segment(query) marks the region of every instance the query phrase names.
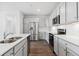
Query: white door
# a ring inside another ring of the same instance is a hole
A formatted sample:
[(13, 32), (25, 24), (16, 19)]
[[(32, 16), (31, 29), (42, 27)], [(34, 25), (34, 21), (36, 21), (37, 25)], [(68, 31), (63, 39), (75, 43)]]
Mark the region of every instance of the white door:
[(65, 46), (66, 42), (59, 38), (59, 56), (66, 56), (66, 44)]
[(56, 54), (57, 56), (58, 54), (58, 47), (59, 49), (58, 44), (58, 38), (56, 37), (54, 37), (54, 51)]
[(62, 3), (60, 7), (60, 24), (65, 24), (65, 3)]
[(77, 3), (75, 2), (67, 2), (66, 5), (66, 23), (70, 23), (78, 21), (77, 20)]

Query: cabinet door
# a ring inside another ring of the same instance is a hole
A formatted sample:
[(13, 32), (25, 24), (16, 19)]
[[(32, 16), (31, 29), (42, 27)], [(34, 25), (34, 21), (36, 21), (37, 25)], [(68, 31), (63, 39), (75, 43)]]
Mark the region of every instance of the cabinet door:
[(53, 14), (53, 18), (57, 16), (57, 10), (54, 10)]
[(77, 54), (73, 51), (67, 48), (67, 56), (78, 56), (78, 54)]
[(67, 2), (66, 5), (66, 23), (70, 23), (78, 21), (77, 20), (77, 3), (75, 2)]
[(79, 20), (79, 1), (78, 3), (78, 22)]
[(45, 34), (46, 36), (45, 32), (39, 32), (39, 39), (45, 39)]
[(10, 50), (3, 55), (5, 56), (13, 56), (14, 54), (13, 49)]
[(59, 38), (59, 56), (66, 56), (66, 42)]
[(27, 56), (27, 41), (24, 46), (24, 56)]
[[(68, 42), (67, 43), (67, 53), (68, 55), (72, 52), (77, 55), (79, 56), (79, 47), (75, 45)], [(68, 54), (68, 52), (69, 52), (69, 53)]]
[(58, 6), (56, 13), (57, 11), (57, 15), (61, 14), (60, 13), (59, 7)]
[(60, 10), (60, 24), (65, 24), (65, 3), (63, 3), (62, 5), (61, 3)]
[(19, 50), (18, 51), (15, 56), (23, 56), (23, 47)]
[(58, 54), (58, 41), (57, 37), (54, 37), (54, 51), (56, 54), (57, 56)]

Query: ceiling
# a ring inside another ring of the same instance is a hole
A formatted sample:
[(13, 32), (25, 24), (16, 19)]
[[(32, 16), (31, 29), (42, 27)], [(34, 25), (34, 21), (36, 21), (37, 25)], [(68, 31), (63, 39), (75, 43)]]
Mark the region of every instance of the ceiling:
[(57, 6), (60, 2), (0, 2), (0, 8), (1, 6), (0, 10), (1, 8), (5, 9), (3, 8), (10, 9), (17, 9), (21, 11), (26, 15), (32, 15), (30, 16), (35, 15), (50, 15), (50, 14)]

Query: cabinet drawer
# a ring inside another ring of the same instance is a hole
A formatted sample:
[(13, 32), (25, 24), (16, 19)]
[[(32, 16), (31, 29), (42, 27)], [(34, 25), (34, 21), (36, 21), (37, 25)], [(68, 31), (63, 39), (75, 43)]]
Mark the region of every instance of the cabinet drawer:
[(73, 51), (68, 48), (67, 49), (67, 56), (78, 56), (78, 54), (77, 54)]
[(68, 48), (73, 51), (77, 54), (79, 55), (79, 47), (73, 44), (69, 43), (67, 43), (67, 48)]
[(59, 56), (66, 56), (66, 41), (64, 41), (64, 40), (59, 38), (59, 45), (58, 43), (59, 47)]
[(13, 48), (11, 49), (7, 52), (3, 55), (5, 56), (13, 56), (14, 55), (13, 50)]
[(14, 49), (15, 55), (19, 49), (22, 49), (20, 48), (24, 45), (25, 41), (24, 39), (23, 41), (18, 44), (14, 47)]

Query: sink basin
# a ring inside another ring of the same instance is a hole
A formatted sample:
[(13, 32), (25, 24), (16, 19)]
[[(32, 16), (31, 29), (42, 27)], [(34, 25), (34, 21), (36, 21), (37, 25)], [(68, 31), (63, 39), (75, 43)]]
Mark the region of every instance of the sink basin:
[(0, 41), (0, 43), (11, 43), (17, 41), (15, 40), (2, 40), (4, 41)]
[(12, 37), (6, 40), (0, 41), (0, 43), (12, 43), (18, 40), (19, 39), (23, 38), (21, 37)]
[(23, 37), (12, 37), (8, 39), (17, 39), (15, 40), (20, 39)]

